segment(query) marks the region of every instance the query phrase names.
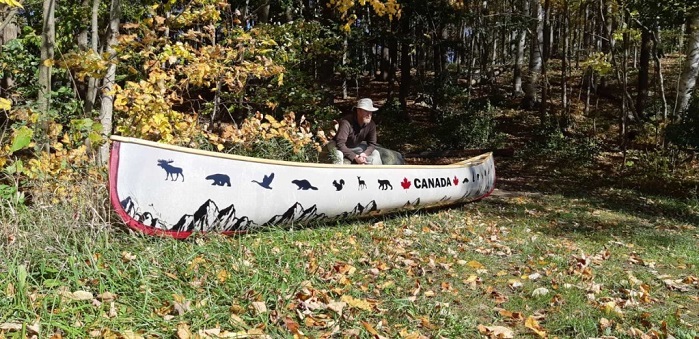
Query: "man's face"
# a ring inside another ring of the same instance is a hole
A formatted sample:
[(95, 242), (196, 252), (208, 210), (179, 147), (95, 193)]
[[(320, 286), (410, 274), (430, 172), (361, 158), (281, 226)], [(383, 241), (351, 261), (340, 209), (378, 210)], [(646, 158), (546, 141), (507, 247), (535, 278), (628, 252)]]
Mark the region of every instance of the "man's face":
[(367, 111), (363, 109), (358, 109), (357, 111), (358, 117), (358, 121), (363, 125), (367, 124), (371, 121), (373, 113), (374, 112)]

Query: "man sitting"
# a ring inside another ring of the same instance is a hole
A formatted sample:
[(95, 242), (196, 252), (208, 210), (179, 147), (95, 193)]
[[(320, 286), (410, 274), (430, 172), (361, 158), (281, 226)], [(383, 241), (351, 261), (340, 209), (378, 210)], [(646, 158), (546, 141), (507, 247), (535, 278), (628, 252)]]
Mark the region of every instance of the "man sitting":
[(377, 148), (377, 142), (376, 125), (372, 120), (372, 115), (379, 109), (373, 106), (373, 101), (369, 98), (363, 98), (358, 101), (354, 112), (345, 116), (341, 119), (337, 133), (333, 140), (328, 143), (328, 148), (333, 156), (333, 162), (336, 164), (343, 164), (345, 159), (354, 164), (371, 165), (382, 165), (381, 157)]

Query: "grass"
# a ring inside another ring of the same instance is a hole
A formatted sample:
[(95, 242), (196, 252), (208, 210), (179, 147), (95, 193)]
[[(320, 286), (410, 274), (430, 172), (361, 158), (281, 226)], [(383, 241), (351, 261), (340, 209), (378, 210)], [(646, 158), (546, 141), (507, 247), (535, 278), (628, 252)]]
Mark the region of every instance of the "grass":
[(21, 210), (2, 219), (4, 262), (0, 265), (0, 335), (11, 338), (30, 336), (39, 324), (40, 337), (166, 337), (246, 335), (329, 337), (473, 337), (493, 335), (492, 326), (503, 326), (519, 337), (537, 337), (536, 330), (551, 337), (572, 338), (611, 336), (622, 338), (639, 337), (641, 333), (654, 337), (696, 338), (699, 323), (697, 229), (697, 205), (690, 200), (635, 195), (633, 190), (611, 189), (573, 196), (557, 194), (494, 196), (473, 204), (430, 212), (395, 215), (385, 219), (297, 229), (279, 229), (231, 237), (203, 235), (183, 241), (146, 237), (126, 231), (116, 220), (104, 218), (106, 207), (82, 201), (79, 210), (100, 212), (76, 214), (73, 203), (61, 203), (39, 211)]

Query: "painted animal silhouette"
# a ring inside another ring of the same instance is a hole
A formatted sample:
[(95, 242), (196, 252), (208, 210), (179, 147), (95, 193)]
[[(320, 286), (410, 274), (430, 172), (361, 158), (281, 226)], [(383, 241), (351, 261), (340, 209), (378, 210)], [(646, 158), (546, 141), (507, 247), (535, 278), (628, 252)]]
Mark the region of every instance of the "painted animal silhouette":
[(366, 184), (364, 180), (362, 180), (360, 176), (357, 176), (359, 188), (359, 190), (363, 190), (361, 189), (367, 188)]
[(170, 165), (173, 161), (174, 160), (169, 160), (159, 159), (158, 162), (157, 166), (162, 167), (166, 172), (166, 176), (165, 181), (166, 179), (167, 181), (169, 177), (172, 181), (176, 181), (179, 177), (181, 174), (182, 178), (182, 181), (184, 181), (184, 176), (182, 168), (177, 167)]
[(318, 188), (311, 185), (309, 181), (304, 179), (300, 180), (292, 180), (292, 183), (296, 184), (298, 188), (298, 190), (310, 190), (308, 189), (314, 190), (318, 190)]
[(252, 182), (256, 183), (262, 187), (268, 189), (272, 189), (270, 186), (274, 178), (275, 174), (273, 173), (269, 174), (271, 175), (264, 175), (264, 176), (261, 183), (255, 180), (252, 180)]
[(333, 182), (334, 187), (335, 185), (336, 191), (338, 191), (342, 190), (342, 189), (345, 184), (344, 180), (342, 179), (340, 179), (339, 182), (335, 180)]
[(204, 179), (209, 180), (213, 180), (212, 186), (213, 185), (224, 186), (225, 183), (225, 185), (230, 187), (231, 185), (229, 176), (224, 174), (213, 174), (208, 176)]
[(384, 180), (378, 179), (379, 189), (384, 190), (390, 189), (393, 190), (393, 188), (389, 181), (390, 180)]

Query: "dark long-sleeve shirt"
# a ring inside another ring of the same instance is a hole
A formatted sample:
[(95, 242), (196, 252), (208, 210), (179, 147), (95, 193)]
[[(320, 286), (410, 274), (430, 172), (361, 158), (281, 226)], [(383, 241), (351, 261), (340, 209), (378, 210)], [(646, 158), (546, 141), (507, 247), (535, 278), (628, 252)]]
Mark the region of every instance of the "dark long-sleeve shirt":
[(376, 126), (373, 120), (364, 126), (360, 126), (356, 118), (356, 114), (351, 114), (343, 117), (340, 121), (338, 130), (336, 136), (334, 138), (338, 149), (343, 153), (344, 157), (350, 160), (354, 160), (357, 154), (350, 149), (357, 147), (360, 143), (365, 142), (367, 143), (367, 149), (363, 152), (367, 155), (371, 155), (377, 145), (377, 141)]

